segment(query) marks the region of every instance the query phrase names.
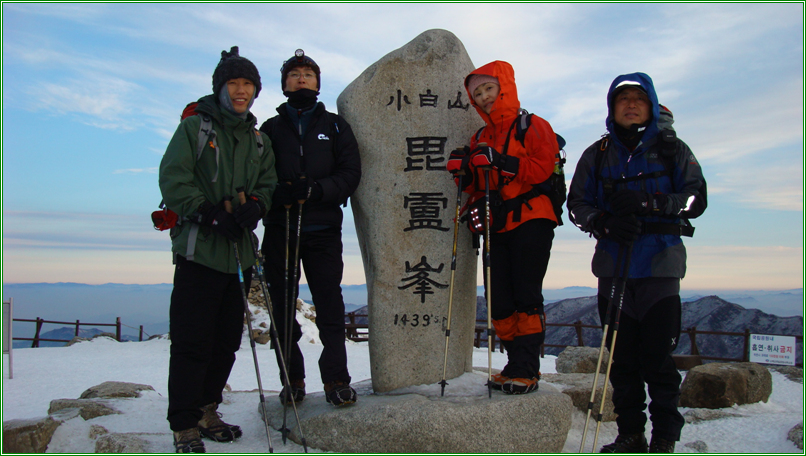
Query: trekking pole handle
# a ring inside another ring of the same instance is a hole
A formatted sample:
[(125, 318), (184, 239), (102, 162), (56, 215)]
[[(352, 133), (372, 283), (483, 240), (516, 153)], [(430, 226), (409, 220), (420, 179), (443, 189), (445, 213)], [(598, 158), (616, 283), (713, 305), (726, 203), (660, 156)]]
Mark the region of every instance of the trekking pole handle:
[[(481, 142), (477, 144), (477, 147), (488, 147), (488, 144), (485, 142)], [(490, 166), (482, 166), (478, 168), (481, 169), (486, 170), (490, 170), (493, 168)]]
[(239, 203), (242, 205), (246, 203), (246, 198), (244, 190), (244, 187), (240, 187), (235, 189), (238, 194)]
[[(290, 209), (291, 205), (292, 204), (285, 204), (284, 207), (286, 210)], [(283, 183), (286, 185), (292, 185), (291, 181), (287, 181)], [(282, 184), (278, 182), (278, 185), (284, 185)]]
[(223, 202), (225, 211), (229, 213), (233, 213), (232, 201), (232, 196), (227, 195), (229, 196), (225, 196)]
[[(306, 199), (302, 199), (297, 201), (300, 206), (304, 204), (306, 202), (307, 198)], [(303, 173), (300, 178), (302, 179), (306, 179), (306, 177)]]

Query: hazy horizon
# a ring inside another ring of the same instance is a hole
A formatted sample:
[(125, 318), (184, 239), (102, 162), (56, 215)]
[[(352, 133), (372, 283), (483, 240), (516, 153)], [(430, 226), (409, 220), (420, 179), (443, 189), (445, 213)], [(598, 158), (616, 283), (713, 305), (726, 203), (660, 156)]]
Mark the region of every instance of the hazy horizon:
[[(571, 180), (581, 154), (605, 132), (607, 88), (617, 75), (641, 71), (653, 78), (660, 101), (674, 112), (675, 130), (696, 155), (708, 184), (708, 210), (694, 221), (696, 236), (684, 240), (689, 255), (683, 289), (720, 289), (785, 290), (803, 287), (803, 3), (464, 3), (427, 3), (421, 9), (398, 3), (294, 3), (206, 4), (200, 13), (198, 5), (183, 3), (2, 3), (3, 10), (3, 164), (3, 282), (14, 283), (107, 283), (148, 284), (171, 283), (173, 276), (169, 234), (153, 230), (150, 215), (162, 200), (157, 180), (159, 164), (186, 104), (212, 92), (211, 76), (223, 50), (235, 46), (258, 67), (264, 85), (251, 110), (261, 124), (284, 102), (278, 68), (300, 48), (321, 67), (320, 101), (331, 111), (337, 111), (337, 97), (372, 64), (431, 29), (447, 30), (459, 40), (476, 68), (497, 59), (509, 62), (515, 70), (521, 107), (543, 118), (566, 139), (566, 179)], [(596, 242), (569, 222), (567, 212), (555, 235), (545, 287), (596, 286), (590, 265)], [(361, 284), (367, 280), (350, 205), (344, 210), (344, 283)], [(389, 88), (404, 90), (412, 97), (424, 88), (413, 85)], [(464, 75), (444, 75), (456, 80), (456, 90), (461, 92)], [(302, 9), (308, 24), (303, 34), (297, 19)], [(451, 251), (445, 251), (439, 261), (448, 264)], [(382, 110), (389, 98), (376, 100)]]

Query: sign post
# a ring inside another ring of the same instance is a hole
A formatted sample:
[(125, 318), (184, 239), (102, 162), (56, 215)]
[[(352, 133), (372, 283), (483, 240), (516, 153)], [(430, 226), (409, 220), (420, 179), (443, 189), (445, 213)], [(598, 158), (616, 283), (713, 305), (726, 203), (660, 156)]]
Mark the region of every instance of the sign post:
[(749, 358), (750, 362), (769, 364), (785, 365), (796, 366), (796, 341), (795, 337), (787, 336), (751, 334)]

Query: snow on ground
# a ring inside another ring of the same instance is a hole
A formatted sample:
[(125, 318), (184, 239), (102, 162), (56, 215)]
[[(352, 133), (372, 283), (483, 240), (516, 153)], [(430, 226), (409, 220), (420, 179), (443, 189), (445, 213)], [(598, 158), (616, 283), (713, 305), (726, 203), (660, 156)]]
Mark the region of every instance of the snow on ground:
[[(90, 425), (97, 424), (113, 432), (140, 432), (150, 434), (154, 452), (172, 452), (172, 441), (166, 418), (167, 402), (167, 379), (170, 341), (164, 338), (141, 342), (121, 343), (103, 337), (66, 347), (13, 350), (13, 379), (9, 379), (8, 355), (4, 355), (3, 376), (3, 420), (46, 417), (50, 400), (64, 398), (78, 398), (86, 389), (109, 380), (150, 385), (155, 389), (139, 398), (115, 400), (115, 405), (123, 414), (100, 417), (87, 422), (80, 418), (69, 420), (56, 431), (48, 452), (94, 453), (94, 443), (87, 437)], [(789, 430), (803, 420), (803, 385), (789, 380), (781, 374), (772, 370), (773, 392), (768, 402), (733, 407), (727, 411), (736, 416), (685, 425), (676, 452), (699, 453), (692, 443), (699, 441), (706, 443), (708, 453), (804, 453), (787, 440)], [(235, 443), (204, 442), (209, 453), (266, 453), (269, 447), (265, 428), (258, 414), (257, 376), (248, 338), (245, 333), (229, 382), (233, 392), (225, 393), (225, 403), (219, 408), (228, 422), (239, 424), (244, 430), (244, 436)], [(317, 362), (321, 349), (315, 327), (309, 320), (299, 317), (304, 335), (300, 345), (305, 357), (308, 392), (322, 390)], [(274, 401), (281, 387), (273, 354), (267, 345), (257, 344), (256, 348), (266, 401)], [(354, 383), (371, 378), (367, 344), (347, 341), (348, 365)], [(573, 411), (572, 424), (563, 453), (577, 453), (579, 449), (585, 417), (581, 411)], [(468, 374), (449, 381), (445, 395), (462, 395), (463, 391), (477, 388), (478, 374)], [(303, 448), (290, 441), (284, 445), (278, 432), (271, 430), (271, 435), (274, 452), (300, 453)], [(598, 446), (612, 442), (616, 434), (615, 423), (602, 423)], [(473, 366), (487, 368), (487, 349), (473, 349)], [(555, 373), (554, 356), (547, 356), (540, 361), (542, 373)], [(496, 350), (493, 355), (492, 368), (502, 369), (507, 357)], [(413, 392), (439, 391), (439, 384), (410, 387)], [(586, 451), (590, 451), (595, 427), (591, 423), (586, 440)], [(255, 316), (255, 327), (267, 318), (264, 312)]]

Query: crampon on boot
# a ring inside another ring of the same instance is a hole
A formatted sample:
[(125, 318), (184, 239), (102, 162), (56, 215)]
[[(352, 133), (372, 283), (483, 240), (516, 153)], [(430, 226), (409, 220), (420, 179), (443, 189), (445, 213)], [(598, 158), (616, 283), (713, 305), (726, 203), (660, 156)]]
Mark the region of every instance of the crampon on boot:
[(205, 453), (205, 448), (200, 436), (199, 427), (194, 427), (186, 430), (173, 432), (174, 442), (176, 453)]
[(502, 386), (502, 391), (506, 394), (525, 394), (538, 390), (538, 377), (533, 377), (531, 378), (509, 378)]
[(674, 453), (675, 442), (653, 436), (650, 443), (649, 448), (649, 453)]
[(492, 389), (496, 390), (501, 391), (505, 383), (511, 379), (499, 373), (491, 375), (491, 385)]
[(226, 423), (221, 420), (221, 414), (217, 412), (218, 404), (214, 402), (206, 406), (202, 407), (203, 415), (198, 424), (198, 429), (201, 435), (212, 440), (219, 442), (230, 442), (242, 436), (242, 431), (239, 426)]
[(357, 399), (357, 392), (346, 382), (329, 382), (324, 385), (325, 397), (327, 402), (332, 404), (338, 407), (355, 403)]
[(290, 395), (288, 391), (289, 390), (288, 386), (284, 386), (279, 396), (279, 400), (283, 405), (291, 403), (291, 398), (296, 403), (302, 402), (306, 396), (305, 385), (304, 380), (292, 380), (290, 384)]
[(614, 442), (601, 448), (600, 453), (648, 453), (648, 447), (645, 435), (641, 433), (639, 434), (629, 434), (625, 435), (619, 434)]

